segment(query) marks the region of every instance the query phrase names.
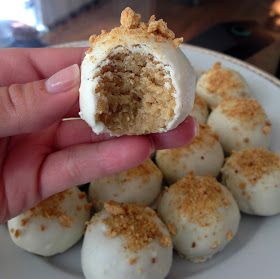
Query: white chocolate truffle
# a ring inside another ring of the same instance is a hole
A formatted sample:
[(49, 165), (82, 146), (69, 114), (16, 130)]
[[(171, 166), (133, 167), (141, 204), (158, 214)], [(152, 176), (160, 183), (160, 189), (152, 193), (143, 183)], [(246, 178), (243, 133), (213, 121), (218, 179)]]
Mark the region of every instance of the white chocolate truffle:
[(165, 278), (170, 269), (172, 261), (172, 242), (168, 230), (160, 220), (152, 209), (130, 204), (127, 205), (111, 202), (105, 204), (105, 210), (94, 215), (88, 226), (86, 231), (82, 248), (82, 268), (86, 279), (102, 279), (106, 278), (115, 279), (161, 279)]
[(222, 170), (222, 176), (223, 182), (232, 193), (238, 203), (240, 210), (246, 213), (255, 215), (268, 216), (278, 214), (280, 213), (280, 160), (279, 156), (268, 150), (260, 148), (252, 148), (254, 149), (243, 150), (238, 152), (234, 152), (227, 160), (225, 165)]
[(93, 181), (90, 185), (89, 190), (89, 196), (93, 203), (96, 209), (100, 209), (103, 207), (103, 203), (111, 200), (119, 202), (130, 203), (135, 203), (145, 205), (150, 205), (157, 197), (160, 193), (161, 189), (162, 177), (162, 173), (152, 161), (153, 160), (148, 159), (139, 166), (109, 177)]
[(221, 66), (221, 63), (215, 63), (212, 68), (203, 74), (198, 80), (196, 87), (196, 91), (199, 96), (204, 99), (207, 103), (212, 109), (216, 107), (223, 99), (228, 97), (243, 98), (249, 96), (249, 88), (246, 82), (242, 76), (237, 72), (231, 69), (225, 68)]
[(83, 236), (85, 228), (85, 222), (89, 220), (90, 216), (90, 207), (87, 201), (86, 194), (82, 192), (76, 187), (55, 195), (41, 202), (33, 208), (8, 221), (8, 226), (11, 238), (16, 245), (29, 252), (44, 256), (51, 256), (65, 251), (75, 244)]
[(156, 162), (162, 172), (167, 183), (173, 183), (185, 176), (189, 173), (192, 172), (197, 175), (205, 176), (206, 175), (216, 177), (219, 173), (224, 161), (224, 152), (216, 134), (212, 132), (210, 128), (206, 125), (201, 124), (199, 128), (199, 134), (195, 138), (191, 144), (178, 148), (157, 151), (156, 156)]
[(230, 98), (224, 100), (217, 108), (212, 111), (208, 119), (208, 124), (218, 135), (221, 143), (225, 151), (229, 153), (234, 150), (236, 151), (247, 148), (256, 147), (262, 147), (266, 148), (269, 146), (271, 138), (271, 123), (262, 107), (256, 99), (242, 99)]
[(199, 95), (196, 95), (194, 104), (193, 109), (190, 115), (196, 119), (199, 124), (204, 124), (208, 121), (207, 120), (209, 113), (208, 109), (207, 104)]
[(169, 227), (173, 228), (173, 244), (176, 250), (185, 258), (193, 262), (203, 262), (210, 258), (215, 254), (223, 249), (231, 240), (235, 235), (239, 227), (240, 213), (237, 205), (231, 193), (214, 178), (205, 176), (201, 177), (190, 174), (169, 187), (163, 193), (158, 206), (158, 212), (162, 219)]
[(81, 67), (80, 104), (80, 115), (88, 124), (96, 134), (105, 133), (118, 136), (126, 134), (135, 135), (167, 131), (178, 126), (191, 112), (194, 100), (195, 82), (196, 77), (193, 69), (188, 60), (178, 46), (182, 39), (175, 39), (174, 33), (169, 29), (163, 20), (156, 21), (153, 15), (148, 24), (140, 22), (140, 16), (127, 7), (121, 14), (121, 26), (113, 29), (109, 32), (103, 32), (100, 36), (90, 38), (91, 47), (87, 52)]

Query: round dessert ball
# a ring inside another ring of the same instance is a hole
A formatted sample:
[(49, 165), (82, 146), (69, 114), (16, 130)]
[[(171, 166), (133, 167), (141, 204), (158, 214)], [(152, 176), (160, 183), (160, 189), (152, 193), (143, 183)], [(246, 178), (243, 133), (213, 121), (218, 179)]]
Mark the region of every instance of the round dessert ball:
[(152, 161), (149, 159), (144, 162), (138, 166), (132, 169), (127, 170), (115, 175), (101, 179), (93, 181), (90, 185), (89, 190), (89, 196), (93, 203), (96, 209), (100, 209), (103, 207), (103, 203), (111, 200), (119, 202), (130, 203), (135, 203), (145, 205), (150, 205), (157, 197), (160, 193), (161, 189), (162, 177), (162, 173)]
[(205, 176), (195, 176), (190, 174), (164, 190), (159, 203), (158, 208), (158, 212), (163, 221), (173, 230), (173, 244), (176, 250), (185, 258), (193, 262), (203, 262), (210, 258), (215, 254), (223, 249), (231, 240), (235, 235), (238, 229), (240, 218), (240, 213), (237, 205), (231, 193), (214, 178)]
[(216, 134), (212, 132), (210, 128), (206, 125), (202, 124), (199, 127), (199, 132), (191, 144), (179, 148), (157, 151), (156, 156), (156, 163), (162, 172), (167, 183), (173, 183), (185, 176), (189, 173), (192, 172), (197, 175), (206, 176), (204, 175), (213, 176), (217, 176), (219, 173), (224, 161), (224, 152)]
[(237, 72), (231, 69), (226, 68), (222, 67), (221, 63), (215, 63), (211, 69), (206, 72), (199, 78), (197, 83), (196, 90), (197, 94), (206, 101), (210, 108), (215, 108), (224, 98), (229, 97), (243, 98), (249, 96), (249, 88), (246, 82), (242, 76)]
[(231, 99), (226, 99), (214, 110), (213, 110), (208, 119), (208, 124), (218, 135), (221, 143), (225, 151), (229, 153), (234, 150), (236, 151), (247, 148), (258, 147), (262, 147), (266, 148), (269, 146), (271, 138), (271, 123), (262, 107), (256, 99), (243, 99), (229, 98)]
[(87, 201), (86, 195), (75, 187), (71, 189), (55, 195), (41, 202), (33, 208), (8, 221), (8, 226), (11, 238), (16, 245), (29, 252), (44, 256), (52, 256), (65, 251), (75, 244), (83, 236), (85, 228), (85, 222), (89, 220), (90, 216), (90, 205)]
[(105, 209), (93, 216), (88, 226), (86, 231), (82, 248), (82, 268), (86, 279), (102, 279), (106, 278), (115, 279), (162, 279), (166, 277), (170, 269), (172, 261), (172, 243), (170, 235), (167, 229), (151, 208), (139, 206), (134, 204), (121, 204), (114, 202), (109, 202), (105, 204)]
[(280, 213), (280, 160), (279, 156), (268, 150), (260, 148), (254, 148), (233, 153), (227, 160), (222, 170), (222, 178), (223, 182), (231, 192), (235, 198), (239, 206), (240, 210), (248, 214), (267, 216), (278, 214)]
[(197, 121), (197, 122), (201, 124), (205, 124), (207, 121), (208, 116), (209, 112), (208, 109), (207, 104), (199, 95), (196, 95), (194, 104), (193, 109), (190, 115), (194, 117)]
[(156, 20), (153, 15), (148, 23), (140, 22), (140, 16), (128, 7), (121, 13), (121, 26), (115, 28), (98, 36), (91, 36), (90, 41), (91, 47), (87, 52), (81, 66), (80, 105), (80, 115), (92, 128), (96, 134), (105, 133), (118, 136), (123, 135), (136, 135), (167, 131), (175, 128), (191, 113), (194, 99), (196, 76), (191, 64), (178, 46), (183, 38), (178, 39), (162, 19)]

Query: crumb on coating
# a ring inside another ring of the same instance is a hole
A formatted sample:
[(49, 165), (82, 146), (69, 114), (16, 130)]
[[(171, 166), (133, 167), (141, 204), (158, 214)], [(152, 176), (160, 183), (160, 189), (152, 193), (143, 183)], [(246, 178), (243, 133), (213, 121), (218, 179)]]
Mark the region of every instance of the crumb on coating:
[(117, 236), (123, 236), (126, 241), (126, 249), (136, 252), (144, 248), (152, 242), (152, 241), (157, 240), (162, 247), (167, 247), (172, 244), (170, 236), (168, 234), (164, 234), (160, 228), (158, 223), (153, 219), (156, 217), (156, 213), (150, 208), (137, 205), (133, 204), (124, 204), (111, 201), (105, 203), (104, 208), (109, 214), (109, 216), (103, 220), (107, 227), (106, 236), (113, 238)]

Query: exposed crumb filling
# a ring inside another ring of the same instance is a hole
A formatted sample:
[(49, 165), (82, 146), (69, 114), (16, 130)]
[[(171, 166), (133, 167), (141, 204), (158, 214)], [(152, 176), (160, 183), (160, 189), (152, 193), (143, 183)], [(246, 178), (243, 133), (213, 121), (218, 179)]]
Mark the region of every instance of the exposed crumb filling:
[(100, 69), (94, 77), (97, 81), (95, 93), (97, 96), (97, 107), (96, 120), (104, 123), (107, 128), (115, 133), (140, 134), (155, 132), (161, 128), (165, 128), (167, 124), (174, 116), (175, 103), (174, 92), (175, 90), (168, 70), (165, 65), (158, 61), (150, 54), (144, 54), (141, 50), (141, 46), (135, 46), (135, 51), (132, 52), (125, 47), (119, 46), (112, 51), (102, 63), (99, 67)]

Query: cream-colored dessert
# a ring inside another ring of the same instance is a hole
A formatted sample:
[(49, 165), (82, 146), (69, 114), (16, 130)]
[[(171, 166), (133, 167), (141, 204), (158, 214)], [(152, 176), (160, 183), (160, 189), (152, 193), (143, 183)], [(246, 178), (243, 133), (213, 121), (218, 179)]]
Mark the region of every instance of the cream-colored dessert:
[(98, 36), (91, 36), (90, 41), (91, 46), (82, 62), (81, 71), (80, 100), (80, 115), (92, 128), (97, 135), (104, 132), (114, 135), (135, 135), (167, 131), (179, 125), (187, 116), (191, 112), (194, 100), (195, 82), (195, 74), (188, 60), (178, 46), (182, 42), (182, 38), (177, 38), (162, 19), (156, 20), (153, 15), (147, 24), (140, 21), (140, 16), (128, 7), (121, 13), (121, 26), (113, 29), (109, 32), (103, 32)]
[(33, 208), (8, 221), (8, 226), (10, 235), (14, 243), (21, 248), (29, 252), (44, 256), (51, 256), (65, 251), (75, 244), (81, 238), (84, 233), (85, 227), (85, 222), (89, 220), (90, 216), (90, 209), (91, 205), (87, 202), (86, 194), (82, 192), (76, 187), (73, 188), (55, 195), (41, 202)]
[(115, 279), (162, 279), (166, 277), (170, 269), (172, 262), (172, 243), (170, 235), (167, 229), (152, 209), (131, 204), (120, 204), (113, 202), (105, 203), (105, 209), (93, 216), (88, 226), (86, 231), (82, 248), (82, 268), (86, 279), (102, 279), (106, 278)]
[(189, 173), (192, 172), (197, 175), (217, 176), (224, 162), (224, 152), (216, 134), (205, 124), (201, 124), (199, 127), (199, 134), (195, 138), (192, 143), (179, 148), (170, 149), (157, 151), (156, 156), (156, 162), (163, 174), (166, 181), (170, 184), (175, 182)]
[(221, 63), (215, 63), (212, 68), (203, 74), (199, 79), (196, 86), (196, 90), (198, 95), (206, 101), (210, 108), (214, 108), (225, 98), (230, 97), (241, 98), (247, 97), (251, 94), (249, 88), (243, 77), (237, 72), (231, 69), (226, 68), (222, 67)]
[(205, 261), (224, 248), (232, 239), (235, 235), (238, 229), (240, 218), (240, 213), (237, 205), (231, 193), (214, 178), (205, 176), (194, 176), (191, 174), (165, 189), (160, 199), (158, 207), (158, 213), (167, 226), (171, 228), (174, 247), (183, 257), (193, 262), (201, 262)]
[(103, 207), (103, 203), (111, 200), (119, 202), (130, 203), (135, 203), (143, 205), (150, 205), (157, 197), (161, 191), (162, 175), (161, 171), (157, 167), (152, 161), (153, 160), (148, 159), (139, 166), (120, 173), (112, 176), (93, 181), (90, 185), (89, 190), (89, 196), (93, 203), (96, 209), (100, 209)]
[(222, 176), (223, 182), (232, 193), (238, 203), (240, 210), (246, 213), (255, 215), (268, 216), (278, 214), (280, 213), (280, 160), (279, 156), (272, 152), (261, 148), (252, 148), (254, 149), (243, 150), (238, 152), (234, 152), (228, 159), (222, 170)]
[(209, 113), (208, 109), (207, 104), (199, 95), (196, 95), (194, 104), (193, 109), (190, 115), (195, 118), (197, 122), (201, 124), (205, 124), (207, 121), (207, 120)]
[(258, 147), (262, 147), (266, 148), (269, 146), (271, 138), (271, 123), (262, 107), (258, 101), (254, 99), (243, 98), (243, 99), (230, 98), (225, 100), (217, 107), (212, 111), (208, 119), (208, 124), (218, 135), (221, 143), (225, 151), (230, 153), (234, 150), (240, 150), (245, 148)]

